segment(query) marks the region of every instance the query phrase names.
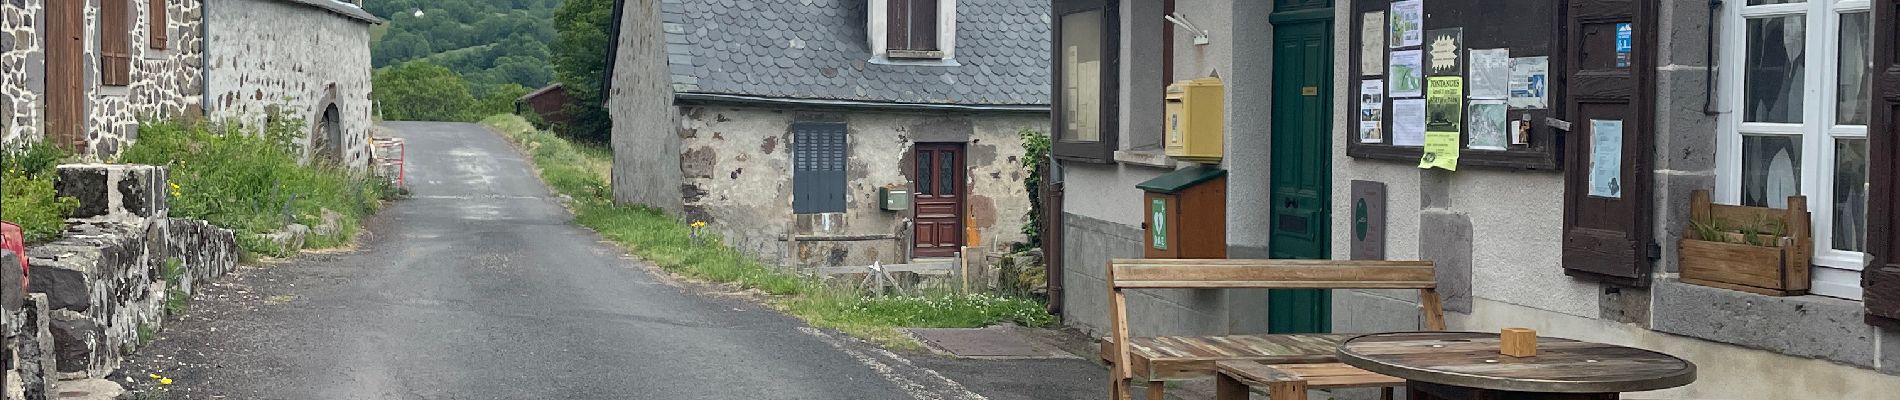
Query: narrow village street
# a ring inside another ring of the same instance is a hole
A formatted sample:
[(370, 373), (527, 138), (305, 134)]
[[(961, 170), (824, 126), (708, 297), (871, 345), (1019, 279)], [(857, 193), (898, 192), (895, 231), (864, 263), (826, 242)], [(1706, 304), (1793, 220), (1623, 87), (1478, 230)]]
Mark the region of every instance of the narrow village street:
[(496, 134), (479, 125), (455, 123), (389, 123), (408, 143), (408, 178), (414, 193), (369, 221), (361, 248), (316, 254), (244, 269), (202, 291), (186, 316), (168, 325), (157, 341), (129, 359), (116, 381), (139, 380), (154, 372), (171, 378), (170, 399), (1029, 399), (1098, 398), (1103, 369), (1086, 360), (959, 360), (930, 354), (897, 354), (834, 333), (816, 330), (753, 301), (666, 279), (588, 230), (568, 223), (569, 215), (532, 172), (530, 164)]

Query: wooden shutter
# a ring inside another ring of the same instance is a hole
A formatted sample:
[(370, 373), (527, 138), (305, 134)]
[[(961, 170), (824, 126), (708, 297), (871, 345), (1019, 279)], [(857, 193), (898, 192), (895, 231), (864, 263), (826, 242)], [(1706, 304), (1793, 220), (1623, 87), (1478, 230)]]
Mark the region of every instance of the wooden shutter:
[(1874, 7), (1874, 38), (1873, 117), (1869, 126), (1871, 191), (1868, 208), (1869, 252), (1875, 258), (1862, 275), (1863, 294), (1868, 322), (1900, 330), (1900, 0), (1876, 0)]
[[(1650, 251), (1653, 236), (1651, 186), (1651, 144), (1653, 139), (1656, 0), (1571, 1), (1566, 20), (1566, 43), (1561, 57), (1553, 58), (1553, 74), (1569, 75), (1567, 95), (1557, 103), (1570, 124), (1564, 149), (1565, 202), (1562, 264), (1569, 275), (1601, 279), (1627, 285), (1644, 286), (1651, 266)], [(1601, 137), (1621, 155), (1606, 153), (1604, 166), (1615, 160), (1617, 173), (1603, 173), (1594, 180), (1599, 188), (1593, 196), (1593, 167), (1598, 165), (1592, 145)], [(1628, 26), (1631, 36), (1626, 52), (1619, 51), (1619, 31)]]
[(165, 0), (148, 0), (149, 31), (150, 36), (149, 45), (151, 49), (167, 49), (169, 44), (168, 11)]
[(85, 71), (84, 49), (85, 45), (84, 11), (85, 1), (57, 1), (46, 4), (46, 49), (45, 72), (46, 140), (65, 150), (73, 152), (83, 152), (86, 146), (85, 125), (85, 105), (87, 100), (84, 93)]
[(892, 50), (929, 51), (940, 50), (937, 39), (938, 0), (887, 0), (887, 37), (886, 48)]
[(800, 122), (793, 124), (794, 191), (793, 206), (795, 213), (843, 212), (845, 208), (847, 145), (845, 123)]
[(104, 86), (127, 86), (130, 82), (131, 59), (130, 55), (131, 25), (130, 0), (102, 0), (100, 9), (101, 65), (101, 81)]

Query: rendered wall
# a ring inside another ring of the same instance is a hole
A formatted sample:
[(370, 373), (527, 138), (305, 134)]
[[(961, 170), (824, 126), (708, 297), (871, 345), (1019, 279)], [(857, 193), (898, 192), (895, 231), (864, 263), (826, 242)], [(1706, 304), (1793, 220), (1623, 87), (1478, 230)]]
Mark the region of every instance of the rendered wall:
[(307, 148), (318, 133), (318, 123), (327, 107), (337, 106), (342, 127), (341, 163), (356, 168), (366, 167), (369, 160), (368, 136), (374, 122), (372, 118), (369, 36), (370, 24), (315, 7), (276, 1), (242, 0), (207, 0), (209, 32), (210, 82), (206, 108), (213, 119), (234, 119), (249, 127), (263, 126), (271, 108), (304, 121), (306, 136), (301, 142), (309, 155), (315, 151)]

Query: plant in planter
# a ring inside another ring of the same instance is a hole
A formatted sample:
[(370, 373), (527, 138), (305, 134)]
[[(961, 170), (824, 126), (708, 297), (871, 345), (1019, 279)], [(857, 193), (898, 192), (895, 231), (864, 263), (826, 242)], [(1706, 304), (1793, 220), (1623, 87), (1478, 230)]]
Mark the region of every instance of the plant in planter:
[(1787, 209), (1712, 204), (1708, 190), (1699, 190), (1692, 193), (1691, 220), (1679, 247), (1681, 280), (1688, 283), (1776, 296), (1805, 295), (1809, 287), (1809, 261), (1812, 256), (1812, 233), (1804, 196), (1790, 196)]

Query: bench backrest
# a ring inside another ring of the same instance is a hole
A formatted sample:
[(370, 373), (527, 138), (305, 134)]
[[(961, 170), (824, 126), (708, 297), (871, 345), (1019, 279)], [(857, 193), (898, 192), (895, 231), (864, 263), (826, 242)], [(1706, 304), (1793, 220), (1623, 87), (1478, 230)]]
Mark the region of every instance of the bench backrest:
[(1419, 289), (1422, 316), (1428, 330), (1441, 331), (1446, 329), (1440, 297), (1437, 295), (1433, 262), (1427, 261), (1248, 259), (1116, 259), (1109, 262), (1107, 280), (1110, 287), (1110, 322), (1117, 348), (1116, 367), (1123, 378), (1131, 376), (1128, 327), (1124, 289), (1181, 288), (1375, 289)]

